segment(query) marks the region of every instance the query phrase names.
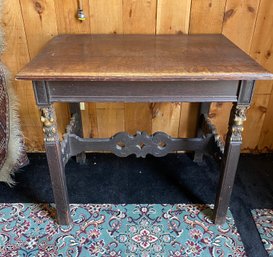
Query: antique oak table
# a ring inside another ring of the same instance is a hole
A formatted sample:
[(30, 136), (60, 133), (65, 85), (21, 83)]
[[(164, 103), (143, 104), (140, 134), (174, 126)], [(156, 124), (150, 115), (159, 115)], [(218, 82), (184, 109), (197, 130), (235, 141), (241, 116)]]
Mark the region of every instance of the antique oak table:
[[(17, 79), (26, 80), (32, 80), (37, 104), (41, 110), (41, 118), (45, 140), (45, 146), (56, 206), (59, 224), (69, 224), (71, 220), (65, 174), (65, 165), (71, 156), (78, 156), (78, 160), (84, 161), (84, 151), (109, 151), (119, 156), (127, 156), (134, 153), (139, 157), (144, 157), (148, 154), (160, 157), (174, 151), (185, 150), (195, 152), (194, 161), (201, 162), (203, 153), (211, 153), (218, 152), (222, 157), (222, 168), (214, 211), (214, 223), (219, 224), (224, 223), (231, 194), (239, 156), (242, 139), (243, 123), (246, 119), (246, 111), (250, 104), (255, 80), (273, 79), (273, 76), (222, 35), (176, 35), (172, 36), (136, 35), (62, 35), (53, 38), (39, 54), (17, 74)], [(200, 125), (195, 138), (173, 138), (162, 132), (158, 132), (152, 135), (148, 135), (144, 132), (138, 132), (134, 135), (129, 135), (124, 132), (119, 133), (110, 138), (99, 139), (93, 138), (83, 139), (81, 117), (79, 102), (201, 102), (200, 113)], [(221, 142), (215, 128), (208, 118), (210, 102), (232, 102), (233, 106), (230, 116), (228, 135), (225, 144)], [(58, 136), (56, 119), (53, 102), (70, 102), (71, 121), (61, 141)]]

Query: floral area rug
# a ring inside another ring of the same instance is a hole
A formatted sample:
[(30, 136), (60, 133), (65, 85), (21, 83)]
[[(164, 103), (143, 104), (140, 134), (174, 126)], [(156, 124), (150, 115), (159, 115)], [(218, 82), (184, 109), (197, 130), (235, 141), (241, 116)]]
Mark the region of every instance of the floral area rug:
[(178, 204), (174, 205), (149, 204), (133, 205), (116, 205), (70, 204), (73, 223), (69, 226), (58, 226), (55, 218), (55, 210), (52, 205), (44, 204), (19, 204), (0, 204), (0, 256), (45, 257), (74, 257), (78, 256), (85, 257), (93, 256), (114, 257), (163, 257), (196, 256), (246, 256), (245, 251), (230, 211), (225, 224), (221, 226), (215, 226), (209, 219), (212, 213), (211, 206)]
[(269, 255), (269, 256), (273, 256), (273, 210), (267, 209), (255, 209), (251, 211), (258, 230), (263, 243), (265, 248)]

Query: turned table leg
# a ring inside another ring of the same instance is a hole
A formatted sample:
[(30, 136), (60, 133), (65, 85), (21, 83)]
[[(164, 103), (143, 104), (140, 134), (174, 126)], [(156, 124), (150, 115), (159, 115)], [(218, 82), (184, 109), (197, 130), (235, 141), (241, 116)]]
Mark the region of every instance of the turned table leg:
[(227, 137), (226, 142), (220, 180), (215, 204), (214, 215), (214, 220), (215, 224), (224, 224), (225, 220), (231, 195), (233, 186), (238, 163), (240, 154), (240, 149), (242, 141), (243, 122), (246, 120), (246, 110), (248, 109), (249, 105), (234, 104), (231, 112), (229, 129)]
[(69, 206), (68, 194), (67, 190), (65, 172), (64, 164), (62, 160), (61, 147), (57, 129), (56, 118), (54, 109), (55, 108), (51, 105), (45, 107), (41, 107), (41, 120), (43, 124), (43, 128), (46, 152), (50, 174), (55, 202), (57, 211), (57, 217), (59, 225), (68, 225), (71, 221)]

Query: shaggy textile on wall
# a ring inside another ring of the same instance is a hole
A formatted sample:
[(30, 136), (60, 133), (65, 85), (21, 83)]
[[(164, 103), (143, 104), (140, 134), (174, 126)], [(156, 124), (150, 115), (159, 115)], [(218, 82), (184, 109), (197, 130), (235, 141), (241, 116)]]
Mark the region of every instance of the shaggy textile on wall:
[(21, 134), (19, 118), (17, 114), (17, 103), (16, 98), (11, 86), (11, 80), (9, 79), (9, 75), (5, 67), (0, 62), (0, 181), (8, 183), (10, 185), (15, 184), (11, 177), (12, 174), (18, 169), (28, 163), (28, 161), (24, 149), (22, 133)]
[[(25, 151), (24, 152), (23, 138), (20, 127), (20, 123), (17, 111), (18, 102), (12, 88), (12, 80), (10, 74), (5, 66), (0, 62), (0, 181), (8, 183), (10, 185), (14, 184), (11, 175), (19, 168), (23, 166), (28, 163)], [(4, 49), (4, 41), (3, 32), (0, 27), (0, 55)], [(3, 1), (0, 0), (0, 17), (2, 17), (1, 14)]]

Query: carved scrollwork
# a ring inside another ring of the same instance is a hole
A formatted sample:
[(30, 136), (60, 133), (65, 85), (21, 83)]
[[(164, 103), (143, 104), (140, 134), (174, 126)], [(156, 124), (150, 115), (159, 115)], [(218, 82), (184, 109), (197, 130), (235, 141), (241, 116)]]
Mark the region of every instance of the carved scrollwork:
[(53, 107), (52, 106), (48, 106), (48, 107), (41, 108), (41, 122), (43, 123), (43, 127), (44, 137), (45, 142), (51, 142), (58, 139), (58, 135), (56, 123), (55, 112)]
[(67, 126), (66, 129), (66, 133), (63, 135), (63, 139), (61, 143), (61, 149), (63, 157), (63, 162), (65, 163), (68, 161), (69, 157), (69, 135), (73, 133), (75, 133), (79, 130), (80, 126), (79, 121), (79, 116), (76, 112), (75, 114), (73, 114), (70, 120), (70, 122)]
[(224, 153), (225, 144), (222, 138), (218, 132), (216, 126), (211, 122), (210, 118), (206, 115), (205, 114), (205, 119), (208, 132), (213, 134), (215, 142), (216, 142), (217, 146), (222, 154)]
[(163, 156), (169, 153), (174, 140), (174, 139), (165, 133), (161, 132), (158, 132), (150, 136), (145, 132), (138, 132), (134, 136), (130, 135), (127, 133), (119, 133), (112, 137), (113, 149), (112, 148), (113, 153), (119, 156), (127, 156), (131, 154), (136, 154), (137, 157), (146, 157), (147, 154), (151, 154), (155, 156)]
[(146, 157), (147, 153), (157, 157), (161, 157), (166, 155), (169, 153), (177, 151), (196, 151), (197, 149), (204, 152), (208, 150), (212, 135), (208, 135), (203, 138), (173, 138), (165, 133), (163, 132), (158, 132), (152, 135), (149, 135), (145, 132), (138, 132), (134, 135), (130, 135), (125, 132), (120, 132), (110, 138), (82, 138), (74, 134), (70, 134), (68, 137), (69, 148), (63, 145), (63, 153), (68, 153), (69, 156), (75, 156), (80, 153), (85, 151), (100, 152), (111, 152), (120, 157), (126, 157), (134, 153), (138, 157)]
[(248, 105), (238, 105), (235, 107), (234, 114), (234, 122), (232, 125), (232, 130), (231, 141), (238, 141), (238, 142), (242, 141), (242, 133), (244, 129), (243, 126), (243, 122), (246, 121), (246, 112), (249, 107)]
[(81, 125), (80, 123), (80, 119), (78, 114), (76, 113), (75, 113), (71, 116), (70, 123), (67, 125), (66, 130), (66, 134), (64, 135), (73, 133), (77, 134), (79, 131)]

